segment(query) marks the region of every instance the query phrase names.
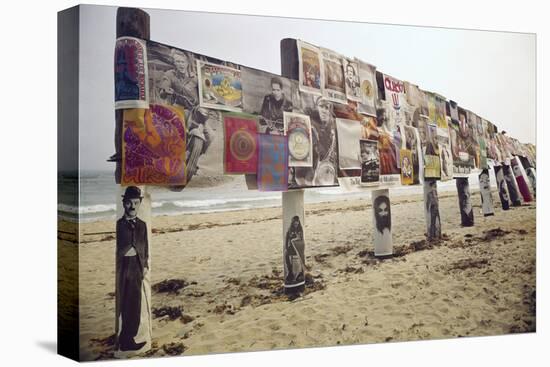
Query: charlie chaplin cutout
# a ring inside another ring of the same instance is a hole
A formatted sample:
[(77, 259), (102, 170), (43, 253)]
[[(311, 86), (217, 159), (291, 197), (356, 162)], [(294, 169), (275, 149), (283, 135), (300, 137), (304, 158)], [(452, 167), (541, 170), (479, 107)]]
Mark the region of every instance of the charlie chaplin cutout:
[(372, 200), (374, 223), (374, 240), (375, 256), (384, 256), (391, 255), (393, 252), (392, 246), (391, 219), (391, 212), (389, 196), (389, 190), (385, 189), (380, 190), (374, 190), (372, 193)]
[(501, 204), (503, 210), (509, 210), (510, 203), (509, 198), (508, 191), (507, 189), (502, 166), (494, 166), (495, 175), (498, 189), (499, 193), (499, 197)]
[(469, 186), (468, 178), (456, 178), (456, 184), (458, 193), (459, 203), (461, 218), (461, 222), (462, 226), (467, 227), (474, 225), (474, 216), (470, 193)]
[(429, 241), (430, 240), (437, 239), (441, 238), (441, 225), (439, 209), (439, 204), (437, 190), (437, 180), (424, 180), (424, 192), (425, 214), (427, 230), (426, 234)]
[(479, 176), (479, 181), (480, 191), (482, 203), (482, 209), (484, 216), (489, 216), (494, 215), (493, 203), (490, 182), (489, 169), (483, 169)]
[(128, 186), (122, 196), (123, 216), (116, 223), (116, 308), (118, 347), (120, 351), (135, 351), (145, 347), (146, 341), (136, 342), (135, 338), (138, 334), (142, 315), (142, 307), (143, 283), (145, 275), (148, 271), (149, 249), (147, 224), (138, 217), (138, 211), (142, 203), (143, 197), (140, 188), (133, 186)]

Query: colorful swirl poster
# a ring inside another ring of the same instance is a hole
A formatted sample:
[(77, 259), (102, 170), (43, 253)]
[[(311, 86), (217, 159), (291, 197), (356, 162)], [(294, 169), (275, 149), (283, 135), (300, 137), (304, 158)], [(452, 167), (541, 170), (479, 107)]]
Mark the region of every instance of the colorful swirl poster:
[(149, 109), (132, 109), (124, 110), (123, 117), (123, 139), (122, 146), (123, 150), (121, 184), (125, 186), (130, 185), (162, 185), (169, 186), (186, 184), (186, 135), (184, 113), (178, 108), (152, 104)]
[(234, 174), (257, 173), (258, 154), (257, 149), (257, 118), (252, 115), (248, 115), (232, 113), (227, 113), (223, 115), (225, 139), (224, 152), (224, 173), (229, 174)]
[(288, 145), (286, 136), (265, 134), (258, 134), (259, 149), (258, 168), (257, 180), (258, 184), (258, 190), (263, 191), (287, 191), (288, 187)]

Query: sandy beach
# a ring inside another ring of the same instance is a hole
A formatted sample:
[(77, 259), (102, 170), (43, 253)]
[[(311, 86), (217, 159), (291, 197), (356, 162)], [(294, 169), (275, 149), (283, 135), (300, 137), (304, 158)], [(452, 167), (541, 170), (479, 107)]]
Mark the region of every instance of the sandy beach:
[[(306, 205), (305, 229), (307, 278), (305, 296), (291, 300), (282, 293), (282, 229), (281, 208), (272, 208), (174, 216), (153, 217), (152, 269), (153, 349), (142, 356), (183, 355), (385, 342), (504, 334), (535, 331), (536, 203), (501, 211), (497, 194), (493, 193), (495, 216), (482, 217), (479, 192), (472, 192), (475, 215), (475, 227), (461, 228), (457, 193), (440, 193), (440, 206), (443, 240), (437, 243), (425, 243), (425, 224), (422, 196), (402, 196), (392, 200), (394, 257), (382, 260), (374, 258), (372, 240), (372, 211), (370, 200), (341, 201)], [(85, 360), (113, 358), (115, 249), (114, 220), (81, 224), (80, 267), (80, 330), (81, 358)], [(59, 252), (74, 252), (76, 247), (67, 234), (60, 233)]]

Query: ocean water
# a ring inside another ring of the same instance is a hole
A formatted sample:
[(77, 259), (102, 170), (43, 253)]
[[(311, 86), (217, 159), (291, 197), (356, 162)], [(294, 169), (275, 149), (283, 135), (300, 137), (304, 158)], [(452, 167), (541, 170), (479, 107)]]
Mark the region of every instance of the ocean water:
[[(209, 188), (187, 188), (180, 192), (173, 192), (153, 187), (152, 194), (152, 211), (154, 216), (228, 211), (233, 210), (281, 206), (281, 192), (263, 192), (247, 190), (243, 176), (237, 176), (237, 181), (229, 185)], [(116, 218), (116, 203), (120, 198), (112, 171), (81, 171), (80, 176), (80, 206), (75, 199), (75, 192), (69, 191), (77, 179), (73, 177), (57, 177), (60, 182), (58, 212), (60, 218), (72, 221), (88, 222)], [(370, 188), (357, 192), (346, 192), (340, 187), (328, 187), (326, 188), (314, 188), (305, 190), (305, 203), (331, 202), (345, 200), (370, 199)], [(422, 194), (423, 190), (421, 185), (415, 186), (397, 186), (390, 189), (390, 197), (414, 194)], [(438, 192), (456, 191), (455, 181), (438, 182)], [(479, 188), (477, 174), (471, 174), (470, 179), (470, 190)], [(495, 185), (494, 174), (490, 182)]]

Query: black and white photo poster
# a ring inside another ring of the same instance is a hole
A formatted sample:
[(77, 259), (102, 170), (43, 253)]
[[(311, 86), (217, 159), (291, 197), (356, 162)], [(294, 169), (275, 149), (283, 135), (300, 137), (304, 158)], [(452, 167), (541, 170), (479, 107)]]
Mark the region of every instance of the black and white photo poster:
[(381, 189), (379, 190), (373, 190), (371, 194), (372, 196), (373, 219), (374, 229), (373, 228), (374, 236), (374, 252), (375, 256), (388, 256), (393, 254), (392, 230), (391, 219), (391, 212), (389, 194), (389, 189)]
[(483, 169), (479, 175), (479, 181), (480, 193), (482, 201), (482, 211), (484, 216), (489, 216), (494, 215), (493, 203), (491, 191), (489, 169)]
[(469, 227), (474, 225), (474, 215), (468, 179), (469, 178), (462, 177), (458, 178), (455, 178), (456, 182), (457, 189), (459, 202), (459, 206), (461, 218), (461, 225), (464, 227)]
[(284, 286), (286, 291), (299, 290), (305, 283), (305, 236), (304, 231), (305, 225), (304, 221), (305, 217), (304, 206), (304, 190), (293, 190), (282, 193), (283, 221), (283, 252), (284, 274)]
[(300, 102), (298, 82), (256, 69), (242, 67), (243, 101), (243, 111), (252, 114), (259, 115), (258, 122), (258, 132), (276, 135), (284, 135), (284, 125), (283, 120), (284, 116), (284, 112), (292, 112), (300, 107)]
[(116, 356), (123, 357), (129, 357), (150, 349), (152, 332), (151, 317), (150, 249), (151, 239), (151, 197), (142, 187), (129, 186), (119, 188), (117, 198), (116, 237), (115, 264), (115, 310)]
[(423, 184), (424, 194), (425, 213), (426, 225), (426, 236), (428, 240), (435, 240), (441, 238), (441, 222), (439, 210), (439, 203), (437, 189), (437, 181), (433, 179), (426, 179)]
[(378, 147), (378, 142), (375, 140), (367, 140), (363, 139), (360, 140), (361, 160), (361, 185), (370, 186), (374, 186), (378, 185), (379, 181), (380, 173), (380, 165)]
[(500, 165), (496, 166), (495, 164), (494, 168), (497, 186), (499, 194), (499, 197), (501, 204), (503, 210), (509, 210), (510, 202), (507, 188), (506, 183), (504, 176), (503, 167)]
[(504, 177), (508, 190), (510, 200), (513, 206), (521, 206), (521, 201), (519, 191), (514, 174), (509, 164), (510, 160), (506, 158), (508, 164), (503, 164), (503, 171)]

